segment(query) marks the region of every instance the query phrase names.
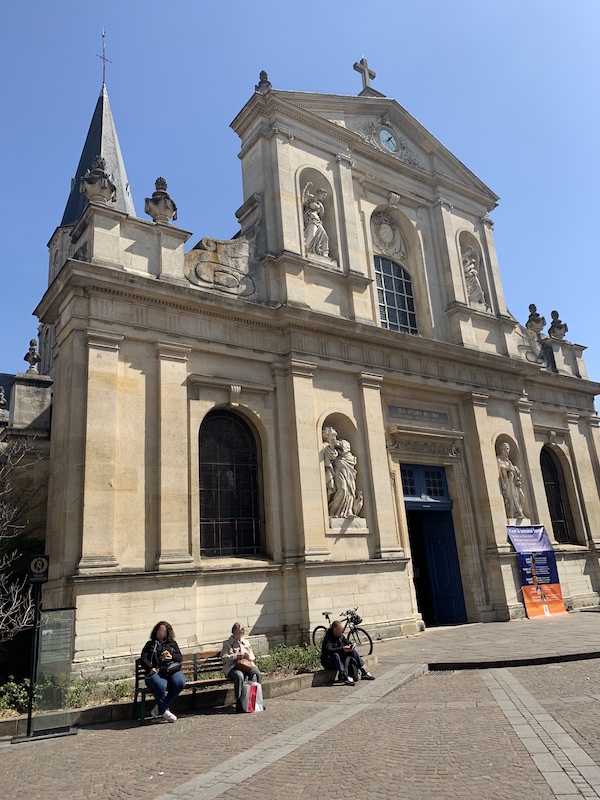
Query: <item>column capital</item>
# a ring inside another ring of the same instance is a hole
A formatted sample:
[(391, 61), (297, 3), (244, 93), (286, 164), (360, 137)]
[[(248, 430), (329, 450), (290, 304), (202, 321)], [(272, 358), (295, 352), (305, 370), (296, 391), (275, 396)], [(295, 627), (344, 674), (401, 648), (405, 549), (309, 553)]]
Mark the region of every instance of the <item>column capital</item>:
[(567, 425), (578, 425), (580, 418), (580, 414), (576, 412), (564, 412), (564, 420)]
[(117, 351), (120, 349), (120, 343), (125, 339), (124, 335), (112, 333), (107, 331), (99, 330), (88, 328), (86, 331), (86, 341), (88, 348), (90, 348)]
[(463, 405), (470, 405), (475, 406), (486, 407), (489, 399), (489, 394), (481, 392), (470, 392), (463, 395), (462, 399)]
[(371, 388), (379, 390), (381, 389), (381, 385), (384, 379), (382, 375), (373, 374), (364, 372), (360, 372), (358, 375), (358, 381), (360, 385), (367, 388)]
[(162, 341), (158, 341), (155, 345), (157, 354), (160, 359), (182, 362), (186, 363), (192, 350), (191, 346), (181, 344), (172, 342)]

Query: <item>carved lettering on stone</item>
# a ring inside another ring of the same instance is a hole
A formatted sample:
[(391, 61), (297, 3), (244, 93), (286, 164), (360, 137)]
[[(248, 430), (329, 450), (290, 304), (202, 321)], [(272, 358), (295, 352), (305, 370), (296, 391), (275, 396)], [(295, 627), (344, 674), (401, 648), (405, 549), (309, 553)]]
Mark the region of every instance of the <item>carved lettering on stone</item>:
[(395, 221), (390, 213), (383, 211), (374, 213), (371, 219), (371, 228), (374, 246), (380, 252), (396, 260), (404, 260), (406, 257), (406, 250), (403, 238)]

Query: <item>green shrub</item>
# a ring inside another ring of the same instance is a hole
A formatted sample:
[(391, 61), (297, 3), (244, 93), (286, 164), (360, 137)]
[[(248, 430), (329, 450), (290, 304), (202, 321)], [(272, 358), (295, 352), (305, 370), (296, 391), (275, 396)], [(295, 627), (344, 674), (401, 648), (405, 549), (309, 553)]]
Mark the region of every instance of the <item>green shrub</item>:
[(320, 650), (312, 645), (290, 646), (280, 645), (268, 654), (257, 656), (256, 663), (261, 672), (267, 674), (293, 674), (310, 672), (320, 669)]
[(107, 678), (102, 687), (102, 694), (103, 698), (112, 702), (117, 702), (128, 696), (132, 696), (133, 692), (133, 686), (130, 680), (119, 680), (112, 678)]
[(87, 706), (94, 696), (98, 681), (92, 677), (86, 677), (80, 681), (69, 683), (66, 694), (66, 706), (70, 708), (81, 708)]
[(27, 711), (28, 703), (29, 679), (24, 679), (17, 682), (13, 676), (9, 676), (7, 681), (0, 686), (0, 710), (13, 710), (23, 714)]

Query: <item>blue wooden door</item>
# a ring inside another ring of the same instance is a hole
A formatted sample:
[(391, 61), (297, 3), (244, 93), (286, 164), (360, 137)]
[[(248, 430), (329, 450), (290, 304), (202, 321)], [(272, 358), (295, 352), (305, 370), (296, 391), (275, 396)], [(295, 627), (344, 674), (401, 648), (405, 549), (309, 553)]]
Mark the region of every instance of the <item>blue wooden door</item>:
[(422, 533), (425, 549), (435, 624), (446, 625), (463, 623), (467, 621), (457, 550), (451, 513), (447, 511), (428, 512), (422, 511), (421, 516)]

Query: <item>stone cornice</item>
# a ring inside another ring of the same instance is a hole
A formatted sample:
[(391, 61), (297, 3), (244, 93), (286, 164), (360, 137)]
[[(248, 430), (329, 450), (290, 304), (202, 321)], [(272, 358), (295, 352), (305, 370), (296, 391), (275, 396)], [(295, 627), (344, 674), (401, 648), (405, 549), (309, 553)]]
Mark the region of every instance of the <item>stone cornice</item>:
[[(349, 359), (332, 351), (342, 345), (348, 350), (355, 347), (352, 359), (355, 368), (363, 363), (365, 371), (380, 371), (391, 384), (427, 378), (429, 386), (443, 390), (483, 392), (514, 401), (518, 399), (525, 384), (530, 395), (532, 387), (539, 387), (541, 391), (566, 392), (591, 398), (600, 392), (600, 384), (578, 378), (542, 371), (538, 365), (491, 353), (484, 353), (457, 345), (389, 331), (374, 325), (369, 325), (315, 311), (287, 306), (272, 307), (216, 295), (194, 287), (166, 284), (152, 277), (136, 276), (115, 269), (71, 261), (66, 264), (44, 296), (35, 313), (45, 322), (56, 323), (61, 308), (65, 325), (78, 328), (97, 327), (98, 323), (92, 315), (64, 315), (69, 303), (81, 302), (81, 296), (111, 298), (187, 314), (194, 318), (227, 322), (229, 331), (245, 329), (243, 335), (230, 337), (223, 341), (191, 334), (182, 328), (168, 329), (152, 326), (152, 337), (181, 339), (183, 344), (202, 349), (231, 344), (254, 351), (257, 346), (251, 342), (250, 330), (278, 335), (282, 345), (275, 353), (317, 361), (325, 355), (329, 369)], [(148, 326), (135, 323), (132, 313), (131, 322), (106, 320), (102, 324), (118, 324), (130, 338), (145, 339)], [(498, 373), (515, 386), (499, 388), (491, 378)], [(543, 399), (532, 398), (538, 408)]]

